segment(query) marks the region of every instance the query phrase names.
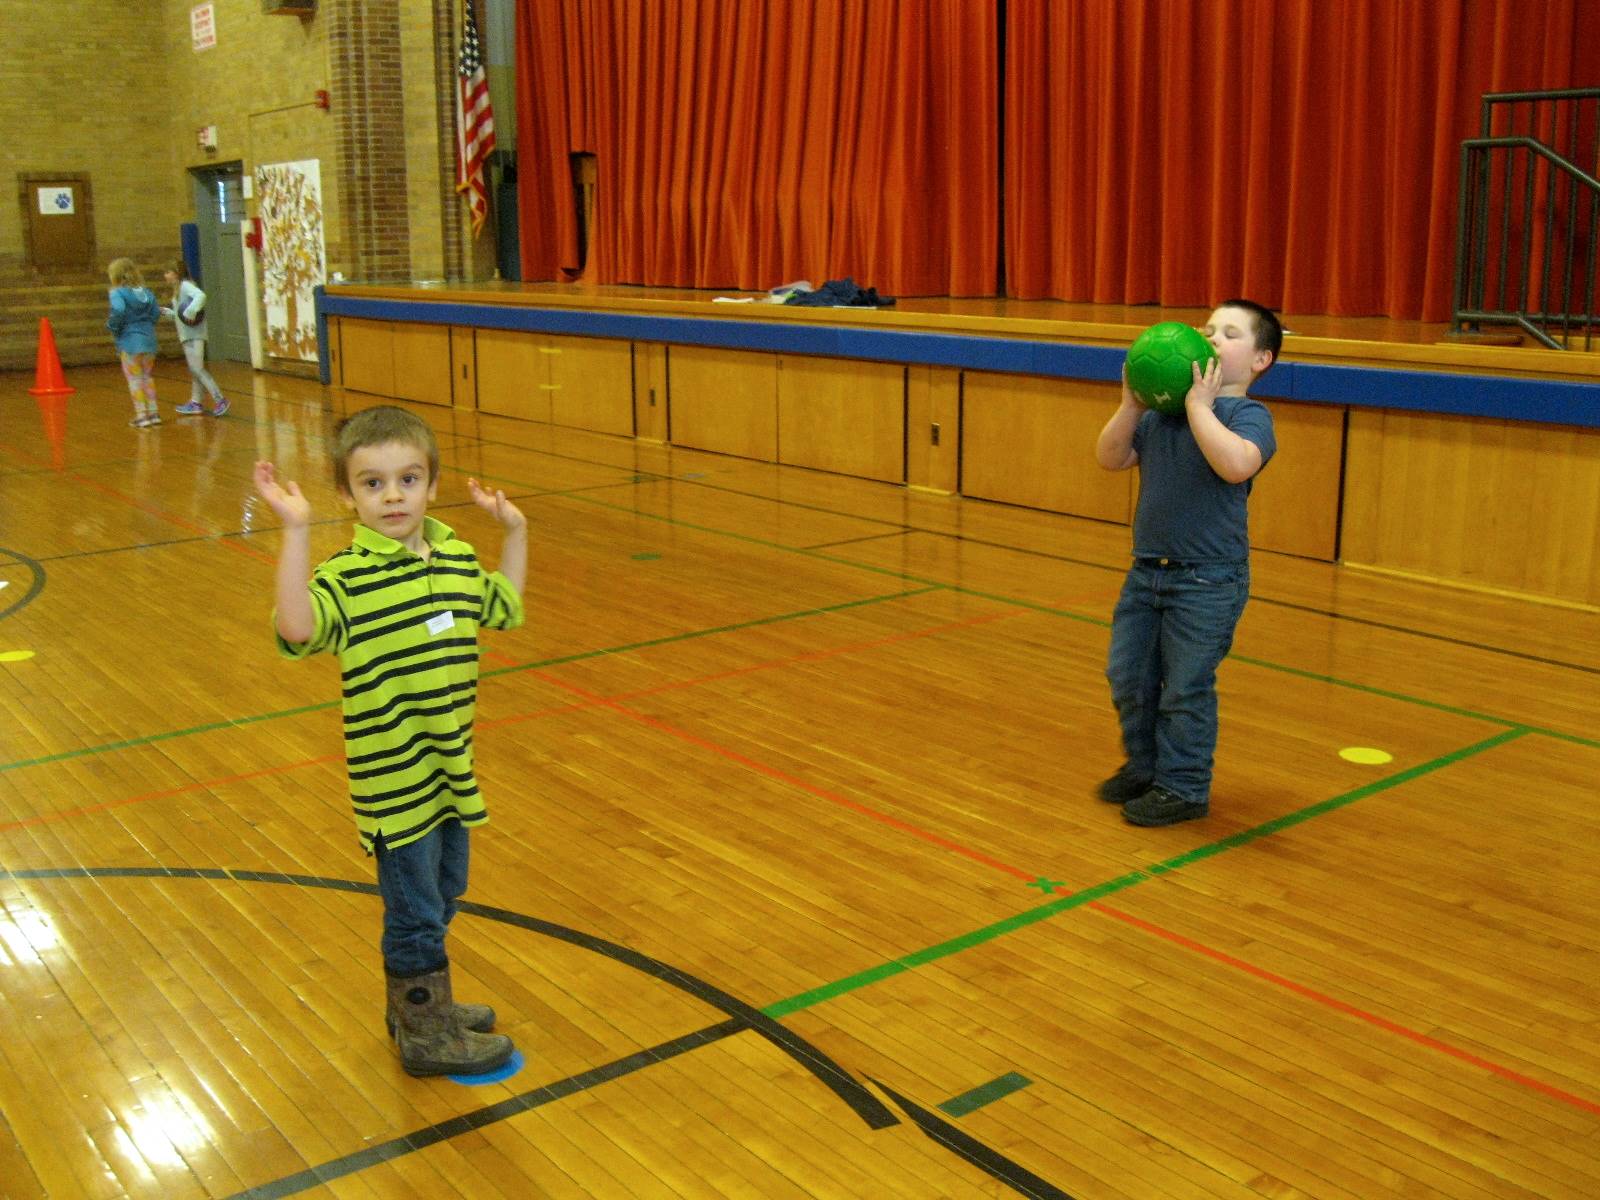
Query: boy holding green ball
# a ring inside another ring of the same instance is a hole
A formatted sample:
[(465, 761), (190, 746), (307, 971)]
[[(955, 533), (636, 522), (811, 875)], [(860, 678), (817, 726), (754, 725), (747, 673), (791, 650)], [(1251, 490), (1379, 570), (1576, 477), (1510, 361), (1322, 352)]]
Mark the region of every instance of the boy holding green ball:
[(1096, 791), (1102, 800), (1122, 804), (1124, 819), (1139, 826), (1164, 826), (1207, 816), (1217, 729), (1216, 670), (1228, 651), (1250, 590), (1247, 503), (1252, 481), (1276, 450), (1271, 414), (1245, 389), (1279, 357), (1283, 328), (1274, 313), (1256, 302), (1235, 298), (1216, 307), (1202, 332), (1218, 354), (1202, 370), (1196, 362), (1181, 413), (1166, 413), (1144, 408), (1124, 381), (1120, 406), (1098, 435), (1095, 459), (1107, 471), (1140, 467), (1140, 488), (1133, 528), (1133, 561), (1114, 612), (1107, 672), (1121, 727), (1126, 763)]

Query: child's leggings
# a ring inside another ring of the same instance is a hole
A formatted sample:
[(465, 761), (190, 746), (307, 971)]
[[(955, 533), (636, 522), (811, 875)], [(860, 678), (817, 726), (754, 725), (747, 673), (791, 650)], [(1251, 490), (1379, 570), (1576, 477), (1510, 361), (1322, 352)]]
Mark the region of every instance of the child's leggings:
[(221, 400), (221, 390), (205, 366), (206, 341), (203, 339), (185, 340), (181, 343), (192, 379), (191, 402), (198, 404), (202, 401), (202, 389), (209, 394), (214, 403)]
[(154, 413), (157, 408), (157, 399), (153, 376), (153, 369), (155, 357), (154, 353), (131, 353), (121, 352), (120, 357), (122, 369), (131, 395), (136, 415), (146, 412)]

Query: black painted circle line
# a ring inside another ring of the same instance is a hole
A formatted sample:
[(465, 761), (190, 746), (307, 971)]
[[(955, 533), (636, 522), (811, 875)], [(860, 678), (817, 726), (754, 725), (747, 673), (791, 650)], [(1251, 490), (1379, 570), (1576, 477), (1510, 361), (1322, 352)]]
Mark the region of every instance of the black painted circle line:
[[(229, 1200), (280, 1200), (471, 1130), (475, 1130), (747, 1030), (755, 1032), (786, 1053), (848, 1104), (875, 1131), (902, 1122), (854, 1077), (779, 1022), (725, 992), (674, 967), (605, 939), (513, 911), (462, 901), (457, 910), (534, 932), (607, 957), (677, 988), (726, 1013), (729, 1019), (489, 1106), (245, 1190)], [(131, 878), (192, 879), (314, 887), (379, 897), (377, 884), (335, 878), (219, 868), (90, 867), (0, 870), (0, 879), (76, 879)], [(874, 1084), (900, 1106), (925, 1135), (1010, 1189), (1035, 1200), (1071, 1200), (1071, 1196), (875, 1080)]]
[(5, 594), (9, 588), (0, 593), (0, 598), (11, 601), (0, 606), (0, 619), (11, 616), (31, 602), (42, 592), (46, 581), (46, 575), (43, 565), (37, 561), (17, 551), (0, 547), (0, 555), (7, 555), (28, 568), (31, 573), (30, 586), (15, 600)]
[[(821, 1051), (771, 1017), (709, 983), (668, 964), (608, 940), (544, 920), (503, 909), (462, 901), (457, 911), (517, 927), (599, 954), (676, 988), (717, 1009), (770, 1042), (835, 1093), (874, 1130), (898, 1124), (898, 1119), (873, 1093)], [(325, 888), (378, 897), (377, 884), (326, 877), (216, 868), (171, 868), (155, 867), (47, 868), (0, 871), (0, 878), (23, 879), (125, 878), (201, 879)]]

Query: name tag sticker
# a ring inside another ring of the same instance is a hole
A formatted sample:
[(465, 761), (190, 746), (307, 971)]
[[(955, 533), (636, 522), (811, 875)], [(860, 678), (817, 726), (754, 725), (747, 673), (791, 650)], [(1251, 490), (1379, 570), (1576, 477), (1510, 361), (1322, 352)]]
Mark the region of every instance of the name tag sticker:
[(452, 629), (454, 624), (454, 615), (448, 611), (431, 616), (426, 623), (426, 627), (430, 635), (436, 636), (443, 632)]

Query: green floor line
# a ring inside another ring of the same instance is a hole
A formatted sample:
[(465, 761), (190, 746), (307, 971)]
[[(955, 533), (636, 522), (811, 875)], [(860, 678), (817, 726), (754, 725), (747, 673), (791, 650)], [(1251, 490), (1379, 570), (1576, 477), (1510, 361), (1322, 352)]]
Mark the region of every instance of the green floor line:
[(1526, 726), (1508, 730), (1467, 747), (1401, 771), (1352, 791), (1306, 807), (1147, 868), (1151, 876), (1181, 869), (1190, 864), (1273, 834), (1346, 806), (1364, 798), (1393, 788), (1436, 770), (1532, 733)]
[(1316, 672), (1239, 654), (1230, 654), (1227, 659), (1245, 664), (1315, 682), (1323, 683), (1388, 699), (1396, 700), (1460, 717), (1522, 727), (1519, 723), (1506, 720), (1472, 710), (1420, 698), (1378, 687), (1346, 680)]
[(204, 724), (187, 728), (151, 734), (43, 756), (0, 764), (0, 773), (126, 749), (136, 748), (182, 737), (235, 728), (257, 723), (319, 711), (339, 706), (339, 700)]
[[(1104, 628), (1110, 628), (1110, 621), (1070, 610), (944, 582), (823, 553), (656, 514), (638, 512), (586, 496), (570, 497), (584, 503), (662, 522), (678, 527), (737, 540), (782, 552), (796, 554), (895, 578), (905, 582), (945, 588), (954, 593), (984, 599)], [(1442, 712), (1547, 736), (1589, 747), (1600, 748), (1600, 739), (1562, 732), (1511, 718), (1447, 705), (1404, 693), (1388, 690), (1261, 659), (1231, 654), (1229, 660)]]
[(571, 498), (593, 506), (608, 509), (636, 517), (658, 521), (677, 527), (736, 540), (764, 548), (802, 556), (892, 578), (904, 582), (939, 588), (953, 592), (1109, 628), (1108, 621), (1046, 604), (991, 594), (967, 587), (861, 562), (811, 549), (789, 546), (754, 536), (697, 524), (679, 519), (631, 509), (587, 496), (575, 495)]
[(814, 616), (845, 611), (856, 607), (928, 594), (942, 589), (934, 586), (917, 588), (894, 593), (857, 599), (825, 606), (676, 634), (616, 646), (581, 652), (528, 664), (521, 664), (480, 672), (480, 679), (523, 672), (725, 633)]
[(991, 941), (1002, 936), (1185, 867), (1395, 787), (1533, 732), (1517, 727), (1376, 782), (1307, 807), (1153, 865), (1083, 889), (926, 948), (805, 991), (761, 1008), (762, 1013), (777, 1019), (839, 997), (894, 976)]
[[(650, 647), (695, 639), (738, 630), (833, 613), (867, 605), (898, 600), (942, 590), (935, 585), (757, 618), (747, 621), (664, 636), (659, 638), (587, 651), (481, 672), (480, 678), (523, 672)], [(0, 764), (0, 773), (109, 752), (140, 747), (163, 741), (278, 719), (338, 708), (342, 702), (335, 700), (300, 707), (237, 718), (111, 742), (29, 759)]]

